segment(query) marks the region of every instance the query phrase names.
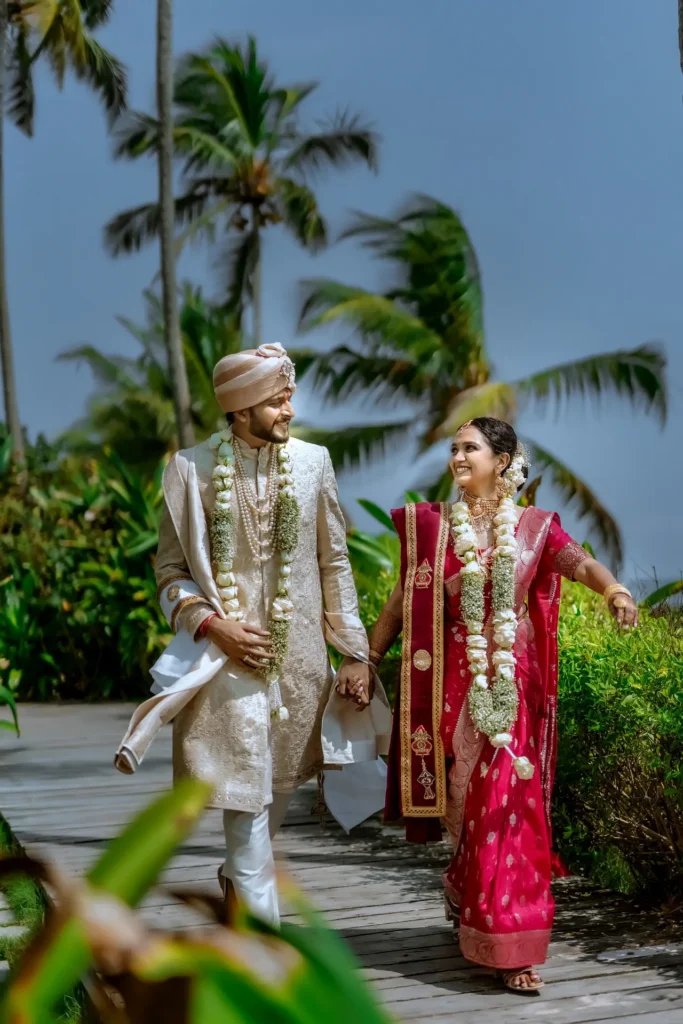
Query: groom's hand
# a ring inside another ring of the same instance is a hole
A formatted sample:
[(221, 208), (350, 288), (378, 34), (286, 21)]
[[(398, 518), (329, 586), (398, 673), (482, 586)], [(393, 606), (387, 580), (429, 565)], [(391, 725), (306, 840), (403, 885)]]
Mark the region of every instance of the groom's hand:
[(345, 699), (354, 701), (358, 706), (358, 710), (363, 712), (370, 704), (374, 687), (371, 683), (370, 670), (368, 664), (352, 659), (345, 658), (337, 674), (336, 691)]
[(270, 635), (267, 631), (244, 623), (216, 616), (209, 624), (206, 635), (214, 643), (232, 660), (250, 669), (261, 669), (275, 658)]

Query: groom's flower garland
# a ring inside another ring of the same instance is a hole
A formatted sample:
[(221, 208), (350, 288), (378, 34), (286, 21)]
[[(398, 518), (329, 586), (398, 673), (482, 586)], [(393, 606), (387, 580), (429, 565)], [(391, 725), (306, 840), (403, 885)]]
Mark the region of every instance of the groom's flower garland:
[[(269, 684), (269, 702), (272, 717), (283, 720), (290, 716), (282, 701), (278, 679), (287, 653), (291, 618), (294, 606), (290, 598), (290, 584), (291, 568), (299, 539), (300, 507), (294, 492), (294, 482), (291, 472), (291, 456), (285, 444), (276, 448), (279, 465), (278, 488), (274, 513), (274, 550), (279, 554), (280, 564), (276, 595), (272, 606), (269, 627), (275, 654), (274, 660), (262, 669), (262, 674)], [(237, 583), (233, 570), (234, 556), (234, 517), (232, 507), (232, 496), (235, 474), (235, 461), (232, 430), (228, 428), (210, 437), (209, 445), (214, 450), (216, 463), (212, 476), (216, 494), (215, 504), (211, 515), (210, 530), (212, 559), (216, 564), (216, 582), (223, 609), (230, 620), (243, 621), (244, 612), (240, 605)]]
[(513, 758), (515, 770), (521, 779), (533, 777), (534, 767), (526, 757), (515, 757), (510, 748), (512, 737), (510, 731), (516, 721), (519, 701), (516, 683), (516, 662), (513, 652), (517, 627), (517, 618), (514, 610), (516, 541), (515, 532), (517, 517), (512, 497), (525, 479), (523, 472), (525, 457), (522, 453), (515, 456), (504, 478), (508, 492), (501, 498), (494, 521), (495, 546), (493, 556), (492, 584), (494, 641), (496, 648), (491, 658), (494, 668), (493, 683), (489, 684), (488, 642), (484, 633), (485, 606), (484, 599), (485, 574), (478, 557), (477, 538), (471, 523), (468, 506), (464, 501), (452, 505), (451, 521), (455, 550), (465, 563), (461, 571), (461, 605), (463, 617), (468, 631), (467, 654), (472, 681), (469, 697), (469, 707), (476, 730), (485, 733), (496, 748), (504, 747)]

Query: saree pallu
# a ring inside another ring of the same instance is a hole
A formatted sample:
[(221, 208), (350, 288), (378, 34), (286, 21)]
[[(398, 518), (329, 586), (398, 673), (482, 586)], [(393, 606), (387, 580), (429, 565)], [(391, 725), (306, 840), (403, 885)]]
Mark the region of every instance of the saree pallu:
[[(513, 969), (545, 962), (552, 926), (550, 803), (556, 755), (557, 631), (561, 574), (571, 576), (586, 553), (561, 529), (557, 515), (534, 508), (525, 508), (517, 527), (518, 556), (516, 560), (515, 609), (519, 623), (515, 646), (519, 708), (511, 745), (516, 755), (526, 755), (537, 768), (531, 780), (519, 780), (507, 752), (493, 748), (486, 736), (477, 732), (470, 716), (467, 698), (471, 680), (466, 653), (467, 631), (460, 614), (460, 561), (450, 543), (443, 547), (444, 530), (448, 537), (448, 506), (421, 504), (392, 512), (402, 543), (402, 577), (404, 597), (404, 649), (385, 810), (387, 820), (405, 819), (408, 840), (421, 841), (439, 838), (441, 818), (453, 843), (454, 856), (443, 877), (447, 902), (460, 912), (460, 947), (465, 958), (490, 967)], [(491, 646), (491, 581), (486, 583), (487, 633)]]

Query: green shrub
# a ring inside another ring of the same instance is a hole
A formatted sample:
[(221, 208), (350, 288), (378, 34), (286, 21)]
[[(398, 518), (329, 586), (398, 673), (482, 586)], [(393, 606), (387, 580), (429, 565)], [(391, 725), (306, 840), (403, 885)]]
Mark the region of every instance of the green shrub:
[(560, 652), (559, 749), (554, 805), (556, 846), (573, 867), (581, 869), (602, 884), (627, 892), (647, 892), (667, 898), (683, 892), (683, 662), (683, 617), (678, 609), (666, 609), (657, 614), (643, 612), (638, 633), (621, 633), (615, 629), (601, 599), (575, 584), (565, 588), (559, 631)]
[(148, 693), (148, 669), (169, 639), (169, 630), (157, 604), (153, 562), (162, 499), (158, 476), (145, 484), (132, 476), (123, 466), (110, 459), (100, 463), (65, 460), (31, 472), (28, 493), (9, 480), (0, 496), (0, 683), (21, 700), (137, 698)]

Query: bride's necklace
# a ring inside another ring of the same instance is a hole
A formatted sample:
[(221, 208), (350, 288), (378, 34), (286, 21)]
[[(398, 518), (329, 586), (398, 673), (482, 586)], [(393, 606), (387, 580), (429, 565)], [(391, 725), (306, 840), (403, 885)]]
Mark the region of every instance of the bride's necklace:
[[(467, 655), (472, 681), (468, 700), (470, 712), (476, 729), (486, 734), (495, 748), (504, 748), (513, 759), (515, 771), (521, 779), (533, 777), (534, 768), (527, 758), (515, 756), (511, 749), (512, 736), (510, 731), (516, 722), (519, 702), (516, 681), (516, 661), (513, 651), (517, 627), (517, 618), (514, 610), (515, 592), (515, 562), (517, 547), (515, 536), (517, 517), (515, 505), (510, 492), (515, 493), (519, 467), (516, 458), (510, 467), (506, 491), (500, 499), (484, 502), (467, 494), (451, 508), (451, 526), (455, 551), (464, 563), (461, 573), (461, 610), (468, 630)], [(484, 590), (487, 574), (479, 553), (472, 512), (479, 507), (479, 520), (493, 511), (490, 523), (494, 528), (494, 543), (492, 576), (493, 638), (496, 648), (492, 655), (493, 681), (489, 683), (490, 668), (487, 639), (484, 633), (485, 604)]]
[(489, 499), (484, 499), (476, 496), (470, 495), (464, 492), (463, 499), (467, 506), (471, 522), (476, 532), (483, 533), (491, 529), (494, 519), (498, 512), (500, 500), (499, 498)]

